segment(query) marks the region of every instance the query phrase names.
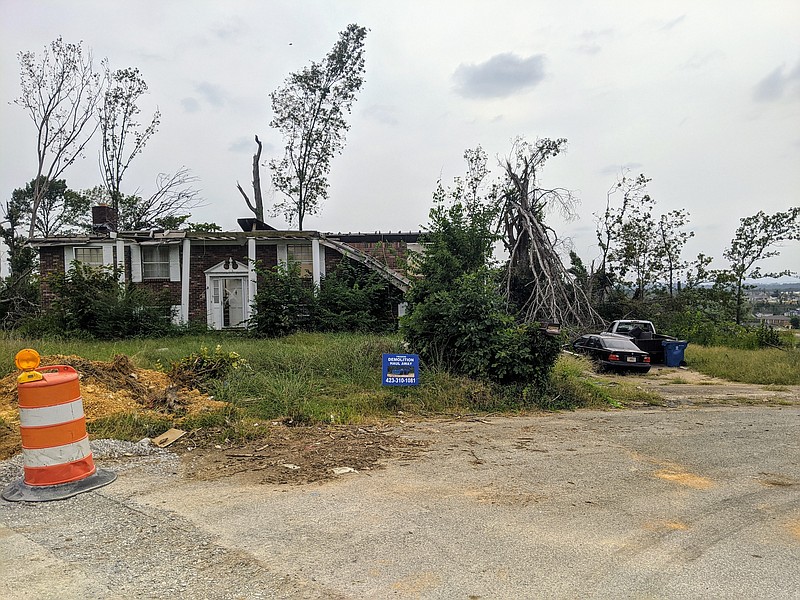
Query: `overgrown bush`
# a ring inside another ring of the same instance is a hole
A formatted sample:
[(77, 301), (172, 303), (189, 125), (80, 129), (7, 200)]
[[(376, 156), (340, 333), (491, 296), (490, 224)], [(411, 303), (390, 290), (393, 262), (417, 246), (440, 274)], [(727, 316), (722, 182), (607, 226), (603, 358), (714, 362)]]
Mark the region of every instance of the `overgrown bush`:
[(314, 326), (316, 330), (327, 332), (372, 332), (376, 333), (390, 331), (395, 328), (394, 306), (402, 302), (402, 292), (390, 285), (377, 273), (361, 265), (344, 260), (339, 263), (334, 271), (326, 276), (322, 281), (316, 301), (316, 309), (314, 315)]
[(267, 337), (282, 337), (298, 331), (308, 331), (312, 329), (314, 305), (315, 301), (313, 288), (310, 283), (300, 277), (300, 269), (298, 263), (291, 263), (287, 266), (279, 265), (270, 269), (257, 268), (260, 280), (257, 293), (254, 299), (255, 314), (250, 321), (251, 331), (257, 335)]
[(267, 337), (280, 337), (301, 331), (348, 332), (384, 332), (392, 330), (395, 325), (393, 306), (402, 300), (401, 293), (374, 272), (364, 267), (342, 260), (335, 270), (323, 278), (316, 294), (310, 280), (301, 278), (299, 267), (295, 262), (286, 267), (281, 265), (270, 269), (258, 269), (262, 283), (254, 300), (255, 314), (250, 322), (251, 330), (256, 335)]
[(164, 335), (175, 331), (172, 320), (170, 299), (164, 294), (158, 294), (142, 288), (120, 282), (112, 269), (104, 267), (90, 267), (76, 262), (68, 272), (48, 276), (47, 282), (54, 296), (53, 302), (40, 319), (27, 325), (27, 332), (39, 330), (40, 334), (51, 334), (102, 339), (115, 339)]
[(451, 372), (504, 384), (523, 383), (543, 389), (559, 352), (559, 340), (542, 332), (536, 324), (518, 324), (505, 310), (502, 298), (495, 287), (487, 268), (459, 277), (449, 289), (439, 290), (416, 304), (412, 313), (402, 320), (402, 331), (411, 349), (420, 354), (421, 359), (430, 367), (445, 369)]

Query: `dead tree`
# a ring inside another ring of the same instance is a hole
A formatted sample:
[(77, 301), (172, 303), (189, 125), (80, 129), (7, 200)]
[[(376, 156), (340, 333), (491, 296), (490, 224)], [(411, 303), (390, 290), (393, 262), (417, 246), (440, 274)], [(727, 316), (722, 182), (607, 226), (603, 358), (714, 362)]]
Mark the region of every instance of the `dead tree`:
[(519, 139), (514, 142), (511, 155), (501, 163), (506, 175), (501, 224), (504, 229), (504, 242), (509, 255), (505, 279), (505, 293), (508, 304), (518, 310), (527, 321), (555, 321), (565, 325), (589, 326), (603, 321), (591, 306), (584, 290), (569, 273), (558, 253), (558, 239), (554, 230), (544, 223), (547, 211), (558, 210), (567, 217), (574, 216), (575, 199), (570, 191), (563, 188), (546, 189), (540, 186), (539, 177), (545, 161), (566, 149), (566, 139), (541, 139), (532, 144)]
[(259, 221), (264, 221), (263, 203), (260, 176), (260, 160), (262, 149), (262, 144), (256, 134), (255, 139), (258, 148), (253, 157), (253, 183), (254, 202), (251, 202), (248, 196), (237, 180), (237, 188), (242, 195), (248, 207)]

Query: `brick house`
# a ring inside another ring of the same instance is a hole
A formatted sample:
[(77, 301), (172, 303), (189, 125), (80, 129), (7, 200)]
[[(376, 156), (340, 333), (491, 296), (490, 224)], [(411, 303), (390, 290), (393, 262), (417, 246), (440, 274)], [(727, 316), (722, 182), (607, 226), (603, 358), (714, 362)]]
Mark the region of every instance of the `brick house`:
[[(111, 208), (93, 207), (94, 233), (90, 235), (31, 239), (30, 244), (39, 250), (42, 285), (42, 302), (46, 305), (53, 300), (45, 277), (52, 273), (66, 273), (74, 261), (93, 266), (116, 266), (121, 281), (168, 293), (172, 301), (174, 320), (179, 323), (204, 322), (212, 329), (244, 328), (252, 313), (251, 305), (260, 284), (255, 264), (267, 269), (294, 261), (299, 263), (302, 277), (306, 277), (316, 286), (342, 259), (356, 261), (375, 271), (400, 290), (406, 291), (411, 283), (405, 271), (406, 260), (413, 252), (420, 250), (418, 233), (331, 234), (312, 231), (279, 231), (254, 219), (238, 219), (242, 231), (225, 232), (149, 231), (114, 231)], [(403, 313), (402, 305), (397, 307), (398, 315)]]

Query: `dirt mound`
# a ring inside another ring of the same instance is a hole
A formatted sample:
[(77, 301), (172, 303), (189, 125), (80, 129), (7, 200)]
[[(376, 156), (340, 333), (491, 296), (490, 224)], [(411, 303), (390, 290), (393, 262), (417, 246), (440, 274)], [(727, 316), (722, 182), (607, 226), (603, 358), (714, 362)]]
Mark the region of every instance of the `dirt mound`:
[[(226, 403), (215, 400), (197, 390), (176, 386), (165, 373), (137, 368), (127, 355), (118, 355), (110, 362), (88, 360), (79, 356), (52, 355), (42, 357), (41, 365), (67, 365), (75, 368), (79, 375), (85, 415), (88, 423), (117, 414), (135, 413), (172, 418), (177, 421), (184, 417), (222, 408)], [(0, 380), (0, 460), (21, 451), (17, 389), (17, 372)], [(46, 367), (41, 367), (39, 371), (46, 371)]]

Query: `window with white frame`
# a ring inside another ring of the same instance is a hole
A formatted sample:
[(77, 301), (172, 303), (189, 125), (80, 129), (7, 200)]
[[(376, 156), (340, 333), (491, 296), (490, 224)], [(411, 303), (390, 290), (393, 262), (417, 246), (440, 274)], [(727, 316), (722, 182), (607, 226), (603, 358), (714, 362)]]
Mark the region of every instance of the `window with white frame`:
[(301, 277), (312, 277), (313, 273), (312, 245), (287, 245), (287, 254), (289, 263), (295, 262), (299, 264), (300, 274)]
[(166, 245), (159, 245), (157, 246), (141, 246), (142, 279), (170, 279), (170, 248)]
[(78, 247), (74, 249), (74, 256), (75, 260), (83, 265), (93, 267), (99, 267), (103, 266), (103, 249), (100, 247)]

